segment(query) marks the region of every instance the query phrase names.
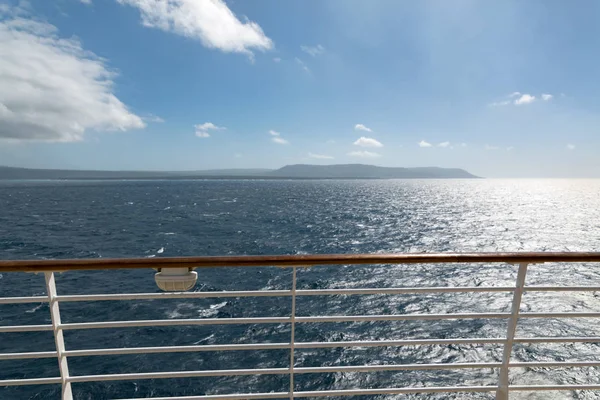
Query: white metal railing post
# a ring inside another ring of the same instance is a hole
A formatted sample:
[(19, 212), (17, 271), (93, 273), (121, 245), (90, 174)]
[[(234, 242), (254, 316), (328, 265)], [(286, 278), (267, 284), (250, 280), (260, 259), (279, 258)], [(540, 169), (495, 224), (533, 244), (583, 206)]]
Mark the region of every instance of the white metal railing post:
[(289, 395), (290, 399), (294, 399), (294, 378), (295, 348), (295, 331), (296, 299), (297, 277), (297, 268), (295, 265), (292, 269), (292, 279), (291, 302), (291, 320), (290, 322), (291, 326), (290, 349), (290, 380)]
[(511, 310), (511, 315), (508, 324), (506, 341), (504, 346), (502, 364), (499, 374), (499, 385), (496, 394), (496, 400), (508, 400), (509, 386), (509, 366), (517, 324), (518, 322), (521, 302), (528, 264), (526, 263), (521, 263), (519, 265), (515, 289), (513, 293), (513, 298)]
[(70, 380), (69, 382), (69, 372), (67, 360), (63, 333), (61, 326), (61, 319), (55, 281), (55, 277), (53, 272), (45, 272), (46, 285), (48, 297), (53, 330), (60, 371), (62, 387), (62, 400), (73, 400)]

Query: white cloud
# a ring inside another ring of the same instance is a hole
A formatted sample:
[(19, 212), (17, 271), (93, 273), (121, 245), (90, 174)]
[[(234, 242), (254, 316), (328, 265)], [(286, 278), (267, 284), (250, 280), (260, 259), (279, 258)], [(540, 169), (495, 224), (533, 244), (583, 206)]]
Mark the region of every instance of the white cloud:
[(381, 157), (381, 155), (377, 153), (368, 151), (353, 151), (349, 153), (347, 153), (347, 155), (352, 157), (367, 158), (377, 158)]
[(7, 6), (0, 9), (0, 138), (15, 141), (42, 141), (69, 142), (82, 140), (86, 131), (122, 131), (145, 127), (143, 120), (131, 112), (113, 93), (113, 83), (116, 73), (108, 69), (104, 60), (83, 49), (80, 41), (75, 38), (66, 39), (58, 37), (56, 26), (29, 18), (24, 8), (11, 8)]
[(206, 138), (210, 137), (209, 130), (224, 130), (227, 128), (217, 126), (214, 124), (210, 122), (206, 122), (206, 123), (194, 125), (196, 132), (195, 131), (196, 136), (202, 138)]
[(160, 29), (164, 31), (199, 40), (205, 47), (218, 49), (224, 52), (234, 52), (252, 55), (252, 50), (266, 51), (273, 48), (273, 41), (266, 36), (258, 24), (245, 18), (243, 22), (231, 11), (223, 0), (116, 0), (121, 4), (137, 7), (140, 11), (143, 26)]
[(573, 144), (567, 144), (566, 148), (569, 150), (573, 150), (577, 147)]
[(511, 151), (515, 148), (513, 146), (509, 146), (505, 149), (508, 151)]
[(158, 123), (164, 123), (165, 121), (164, 119), (160, 117), (153, 114), (149, 114), (141, 118), (144, 120), (144, 121)]
[(486, 149), (484, 150), (498, 150), (499, 148), (498, 146), (494, 146), (486, 144), (484, 148)]
[(87, 5), (91, 5), (92, 3), (92, 1), (90, 0), (80, 0), (80, 2)]
[(334, 157), (332, 156), (319, 154), (311, 153), (309, 151), (308, 156), (309, 158), (318, 159), (334, 159)]
[(325, 53), (325, 49), (322, 45), (318, 44), (317, 46), (300, 46), (301, 50), (314, 57), (318, 55)]
[(460, 147), (464, 147), (462, 148), (467, 147), (467, 143), (464, 143), (464, 142), (460, 144)]
[(244, 156), (240, 153), (235, 153), (234, 156), (234, 158), (241, 158)]
[[(492, 107), (502, 106), (506, 106), (510, 104), (519, 105), (523, 105), (532, 103), (537, 100), (536, 96), (527, 93), (523, 94), (517, 91), (510, 94), (511, 95), (506, 96), (504, 100), (499, 101), (488, 104)], [(540, 96), (543, 101), (550, 101), (554, 96), (550, 94), (544, 93)]]
[(335, 144), (336, 142), (335, 140), (331, 139), (328, 140), (324, 143), (329, 144)]
[(273, 136), (271, 140), (275, 143), (283, 145), (289, 144), (289, 142), (281, 137), (275, 136), (274, 138)]
[(514, 104), (517, 105), (529, 104), (535, 101), (536, 99), (536, 97), (532, 95), (526, 94), (524, 94), (518, 98), (514, 100)]
[(352, 144), (363, 147), (383, 147), (382, 143), (373, 138), (363, 137), (361, 137)]
[(281, 62), (281, 58), (280, 57), (276, 57), (272, 59), (274, 60), (273, 61), (277, 63)]
[(511, 101), (509, 100), (503, 100), (505, 101), (494, 102), (489, 104), (491, 107), (504, 106), (511, 104)]
[(419, 147), (425, 148), (430, 147), (432, 147), (432, 144), (424, 140), (422, 140), (418, 143)]
[(271, 140), (275, 143), (280, 144), (288, 144), (290, 143), (286, 140), (282, 138), (280, 133), (274, 130), (269, 130), (268, 133), (272, 136)]
[(438, 144), (438, 147), (442, 147), (445, 148), (450, 146), (450, 142), (448, 141), (444, 141), (446, 142), (442, 142)]
[(355, 130), (359, 130), (368, 132), (372, 132), (372, 130), (364, 125), (362, 124), (356, 124), (354, 128)]
[(201, 130), (224, 130), (227, 128), (217, 126), (210, 122), (206, 122), (206, 123), (195, 125), (195, 128)]
[(305, 72), (310, 73), (310, 70), (304, 62), (300, 59), (296, 57), (295, 60), (297, 64), (301, 66), (301, 67)]

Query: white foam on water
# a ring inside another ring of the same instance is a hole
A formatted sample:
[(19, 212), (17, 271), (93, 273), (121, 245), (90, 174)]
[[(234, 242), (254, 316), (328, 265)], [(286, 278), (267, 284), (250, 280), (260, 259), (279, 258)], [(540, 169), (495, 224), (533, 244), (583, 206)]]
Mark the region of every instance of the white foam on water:
[(212, 341), (213, 338), (214, 340), (215, 334), (212, 334), (208, 336), (193, 343), (195, 345), (202, 344), (200, 343)]
[(43, 307), (44, 303), (41, 303), (35, 307), (31, 309), (26, 311), (26, 313), (34, 313), (38, 310)]
[(210, 305), (208, 309), (202, 309), (198, 310), (198, 315), (201, 317), (211, 317), (217, 315), (220, 309), (226, 306), (229, 302), (225, 301), (220, 303)]

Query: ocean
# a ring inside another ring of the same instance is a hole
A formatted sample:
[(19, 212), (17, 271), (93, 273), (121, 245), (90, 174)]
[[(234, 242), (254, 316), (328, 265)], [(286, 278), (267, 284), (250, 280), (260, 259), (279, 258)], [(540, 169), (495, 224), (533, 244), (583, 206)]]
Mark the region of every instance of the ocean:
[[(37, 259), (289, 254), (528, 251), (600, 251), (600, 180), (210, 180), (146, 181), (0, 181), (0, 259)], [(468, 285), (514, 286), (517, 267), (509, 265), (439, 265), (320, 266), (298, 271), (298, 288), (341, 288)], [(87, 322), (101, 320), (271, 316), (289, 316), (290, 299), (248, 298), (61, 303), (62, 322)], [(288, 341), (291, 329), (285, 324), (76, 330), (64, 332), (67, 349)], [(511, 295), (504, 293), (438, 294), (432, 295), (318, 296), (298, 299), (297, 315), (383, 314), (469, 312), (509, 312)], [(287, 367), (289, 351), (271, 350), (83, 357), (68, 358), (71, 375), (187, 370)], [(506, 320), (482, 320), (377, 322), (297, 325), (296, 341), (319, 341), (439, 338), (502, 337), (506, 335)], [(272, 376), (172, 379), (72, 384), (76, 399), (104, 399), (279, 391), (288, 391), (288, 376)], [(461, 362), (500, 362), (502, 345), (449, 345), (370, 348), (296, 350), (296, 366)], [(296, 390), (314, 390), (387, 387), (497, 384), (497, 370), (475, 370), (308, 374), (296, 376)], [(58, 294), (157, 292), (152, 270), (66, 272), (57, 276)], [(201, 269), (195, 290), (240, 290), (289, 289), (292, 271), (274, 267)], [(556, 264), (530, 265), (526, 284), (547, 285), (600, 285), (600, 268), (596, 264)], [(556, 311), (600, 312), (599, 293), (525, 293), (521, 310), (533, 312)], [(513, 361), (598, 360), (599, 346), (593, 344), (515, 344)], [(511, 384), (599, 383), (600, 370), (593, 368), (529, 368), (511, 372)], [(520, 320), (517, 336), (598, 336), (598, 320), (592, 319)], [(59, 376), (56, 358), (36, 360), (0, 361), (0, 379)], [(52, 332), (0, 333), (0, 352), (54, 351)], [(45, 295), (43, 274), (0, 273), (0, 297)], [(51, 321), (47, 304), (0, 305), (0, 325), (46, 324)], [(0, 388), (0, 399), (60, 399), (60, 385)], [(594, 391), (514, 394), (514, 398), (543, 399), (600, 399)], [(373, 396), (369, 398), (492, 399), (494, 394), (417, 394), (404, 396)]]

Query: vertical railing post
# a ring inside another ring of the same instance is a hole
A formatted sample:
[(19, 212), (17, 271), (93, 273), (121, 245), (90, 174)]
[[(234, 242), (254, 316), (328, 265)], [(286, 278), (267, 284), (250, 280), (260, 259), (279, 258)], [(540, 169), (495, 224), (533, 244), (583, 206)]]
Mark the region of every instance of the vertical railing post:
[(71, 385), (68, 379), (69, 377), (69, 372), (67, 358), (64, 354), (65, 350), (63, 331), (61, 327), (61, 320), (56, 288), (54, 272), (45, 272), (46, 287), (49, 301), (50, 311), (57, 353), (62, 384), (62, 400), (73, 400)]
[(296, 298), (297, 276), (297, 268), (295, 265), (292, 270), (292, 280), (291, 303), (291, 327), (290, 350), (290, 371), (289, 393), (290, 399), (294, 399), (294, 378), (295, 348), (295, 326), (296, 304)]
[(513, 345), (514, 338), (519, 317), (520, 307), (523, 293), (528, 263), (521, 263), (519, 265), (515, 289), (513, 294), (513, 298), (511, 310), (511, 315), (508, 324), (506, 341), (504, 346), (502, 364), (499, 375), (499, 385), (496, 394), (496, 400), (508, 400), (509, 386), (509, 366)]

